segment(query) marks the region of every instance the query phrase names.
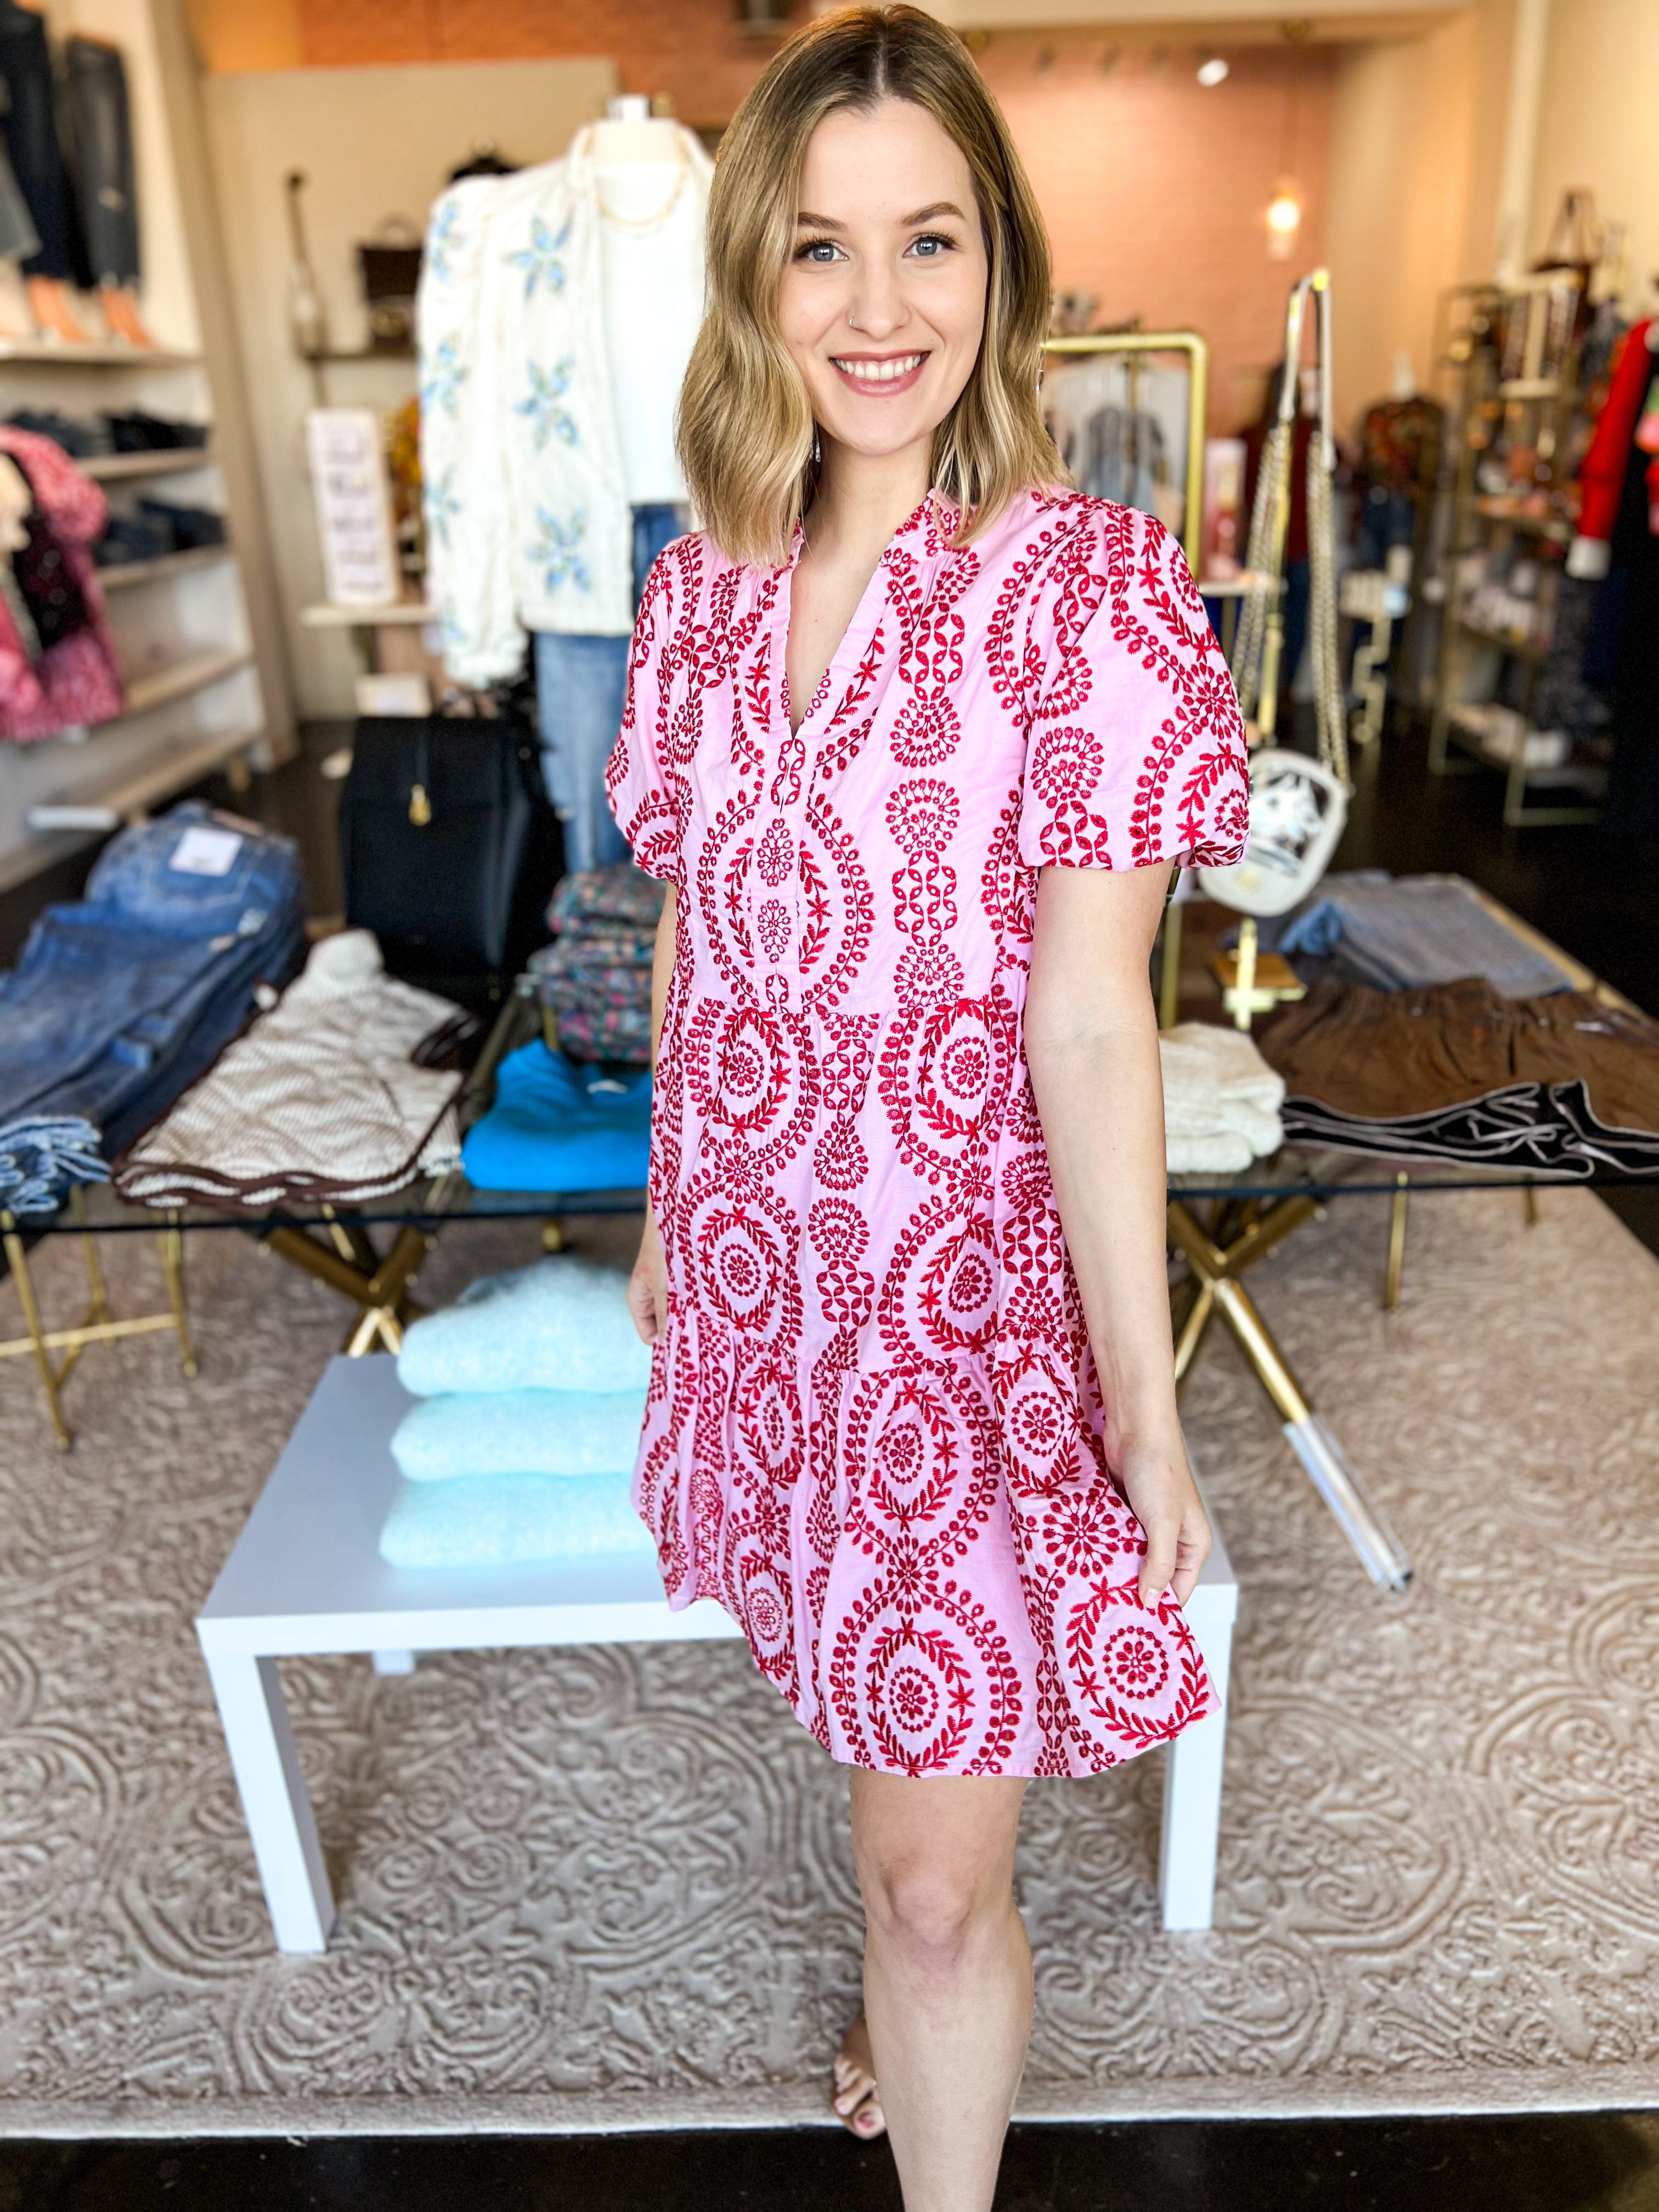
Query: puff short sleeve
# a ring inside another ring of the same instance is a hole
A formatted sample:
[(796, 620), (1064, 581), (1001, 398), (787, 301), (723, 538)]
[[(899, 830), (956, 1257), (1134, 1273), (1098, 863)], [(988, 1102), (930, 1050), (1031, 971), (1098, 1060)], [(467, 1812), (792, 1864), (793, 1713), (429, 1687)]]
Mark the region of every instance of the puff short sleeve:
[(678, 879), (680, 836), (674, 793), (662, 755), (668, 723), (668, 690), (672, 658), (672, 641), (680, 578), (676, 553), (683, 540), (665, 549), (649, 571), (632, 635), (621, 728), (605, 769), (608, 805), (639, 866), (652, 877), (671, 883)]
[(1024, 615), (1022, 691), (1030, 720), (1018, 838), (1024, 863), (1120, 869), (1163, 863), (1223, 866), (1243, 858), (1249, 829), (1249, 786), (1243, 727), (1231, 675), (1178, 543), (1153, 517), (1092, 500), (1049, 547)]

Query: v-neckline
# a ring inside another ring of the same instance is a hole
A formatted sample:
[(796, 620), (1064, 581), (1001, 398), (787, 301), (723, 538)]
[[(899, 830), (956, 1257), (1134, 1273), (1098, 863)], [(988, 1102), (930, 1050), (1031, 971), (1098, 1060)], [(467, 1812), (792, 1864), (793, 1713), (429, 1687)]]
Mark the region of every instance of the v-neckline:
[(787, 647), (793, 613), (793, 581), (806, 544), (803, 523), (798, 517), (779, 596), (780, 681), (776, 690), (785, 732), (793, 741), (824, 705), (837, 670), (843, 665), (849, 641), (868, 629), (866, 618), (872, 597), (878, 589), (885, 595), (884, 572), (893, 550), (932, 517), (936, 495), (931, 488), (884, 548), (798, 723), (792, 721), (787, 668)]

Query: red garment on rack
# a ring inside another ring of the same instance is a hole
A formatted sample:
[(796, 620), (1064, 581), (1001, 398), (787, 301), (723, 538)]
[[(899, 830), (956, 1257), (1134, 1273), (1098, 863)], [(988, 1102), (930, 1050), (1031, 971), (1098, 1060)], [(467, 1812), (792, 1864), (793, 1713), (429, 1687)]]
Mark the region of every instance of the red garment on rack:
[(1577, 529), (1580, 537), (1605, 543), (1610, 539), (1620, 503), (1633, 430), (1651, 379), (1659, 370), (1659, 362), (1648, 343), (1651, 322), (1644, 321), (1632, 326), (1623, 339), (1613, 363), (1607, 397), (1580, 469), (1581, 509)]
[(106, 494), (49, 438), (0, 423), (0, 450), (13, 459), (28, 482), (36, 511), (44, 517), (69, 576), (82, 595), (87, 617), (85, 626), (53, 643), (32, 661), (9, 606), (0, 597), (0, 738), (27, 743), (56, 735), (70, 727), (107, 721), (121, 713), (125, 697), (118, 659), (90, 548), (105, 529), (108, 514)]

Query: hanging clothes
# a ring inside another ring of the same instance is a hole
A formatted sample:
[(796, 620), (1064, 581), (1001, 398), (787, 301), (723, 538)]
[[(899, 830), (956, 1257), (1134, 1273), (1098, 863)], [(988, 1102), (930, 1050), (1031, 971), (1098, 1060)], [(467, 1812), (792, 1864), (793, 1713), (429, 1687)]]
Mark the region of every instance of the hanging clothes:
[(76, 219), (70, 179), (59, 137), (58, 94), (46, 21), (38, 12), (0, 0), (0, 80), (4, 87), (0, 104), (0, 134), (35, 237), (34, 249), (21, 260), (24, 274), (86, 284), (91, 278)]
[(76, 195), (90, 274), (99, 284), (128, 288), (138, 283), (141, 272), (138, 216), (128, 83), (121, 50), (102, 40), (78, 36), (67, 40), (64, 52), (65, 109), (70, 125)]
[(1577, 535), (1569, 555), (1569, 574), (1595, 579), (1607, 574), (1614, 522), (1619, 511), (1631, 441), (1655, 370), (1655, 323), (1647, 320), (1632, 325), (1615, 355), (1607, 396), (1579, 471), (1581, 501)]
[[(543, 631), (534, 639), (534, 665), (544, 784), (562, 826), (565, 866), (573, 872), (605, 866), (627, 859), (629, 848), (609, 810), (604, 783), (605, 769), (622, 723), (629, 645), (626, 635), (587, 635)], [(668, 504), (642, 504), (633, 507), (633, 592), (635, 609), (655, 559), (682, 531), (679, 509)]]
[(1659, 325), (1644, 325), (1639, 349), (1633, 331), (1626, 350), (1637, 353), (1643, 387), (1629, 418), (1620, 500), (1611, 528), (1608, 587), (1620, 581), (1623, 628), (1614, 690), (1613, 756), (1601, 827), (1616, 836), (1645, 839), (1659, 836), (1659, 350), (1650, 349), (1650, 340), (1659, 339)]
[(106, 495), (50, 439), (0, 423), (0, 452), (15, 461), (28, 483), (34, 504), (27, 522), (28, 542), (12, 562), (15, 592), (0, 597), (0, 738), (28, 742), (108, 720), (120, 714), (125, 702), (120, 670), (90, 549), (105, 528), (108, 513)]
[[(676, 131), (680, 163), (599, 167), (585, 130), (563, 159), (507, 177), (465, 178), (439, 198), (428, 232), (417, 308), (421, 367), (422, 453), (430, 594), (440, 615), (447, 665), (459, 681), (479, 686), (515, 675), (523, 660), (526, 632), (625, 639), (634, 623), (634, 506), (685, 498), (667, 428), (702, 309), (704, 228), (712, 164), (692, 133)], [(640, 171), (648, 167), (658, 198), (641, 211)]]

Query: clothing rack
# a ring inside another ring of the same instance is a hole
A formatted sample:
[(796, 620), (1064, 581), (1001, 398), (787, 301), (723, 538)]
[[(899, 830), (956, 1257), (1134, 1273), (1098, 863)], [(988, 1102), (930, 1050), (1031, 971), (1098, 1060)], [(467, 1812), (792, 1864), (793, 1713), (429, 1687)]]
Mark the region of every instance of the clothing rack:
[(1180, 535), (1183, 551), (1195, 577), (1198, 572), (1202, 515), (1202, 484), (1210, 354), (1206, 341), (1194, 331), (1116, 331), (1051, 337), (1045, 342), (1044, 353), (1063, 359), (1098, 356), (1136, 357), (1162, 354), (1183, 356), (1189, 369), (1183, 521)]
[[(1045, 342), (1044, 353), (1061, 360), (1095, 357), (1138, 358), (1162, 354), (1181, 356), (1188, 363), (1188, 389), (1182, 526), (1180, 535), (1183, 552), (1195, 579), (1200, 568), (1202, 523), (1204, 451), (1206, 427), (1209, 351), (1206, 341), (1194, 331), (1106, 332), (1051, 337)], [(1160, 1028), (1171, 1028), (1177, 1019), (1182, 913), (1174, 894), (1180, 878), (1175, 876), (1160, 934), (1158, 1015)]]

